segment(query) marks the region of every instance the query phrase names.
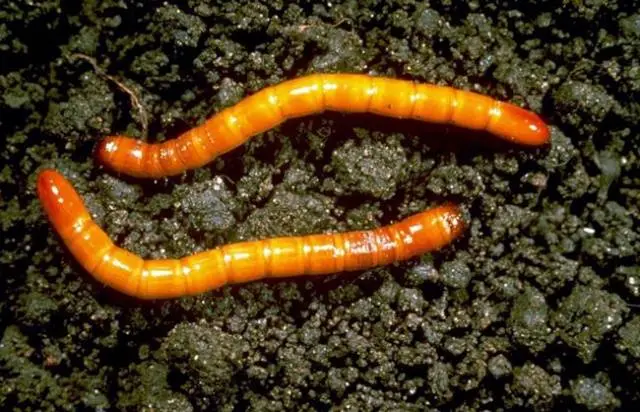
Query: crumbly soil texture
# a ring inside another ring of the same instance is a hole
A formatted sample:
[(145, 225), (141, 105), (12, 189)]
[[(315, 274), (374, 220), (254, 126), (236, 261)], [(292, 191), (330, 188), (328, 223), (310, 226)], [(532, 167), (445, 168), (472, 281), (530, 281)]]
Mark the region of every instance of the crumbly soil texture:
[[(460, 1), (456, 0), (208, 1), (5, 1), (0, 2), (0, 243), (0, 404), (3, 410), (307, 411), (324, 410), (611, 410), (631, 408), (640, 404), (640, 242), (638, 230), (640, 195), (640, 3), (627, 0)], [(143, 301), (125, 296), (94, 281), (70, 255), (45, 218), (34, 190), (35, 176), (44, 167), (54, 167), (74, 183), (96, 220), (120, 246), (147, 258), (178, 257), (231, 242), (279, 236), (374, 228), (446, 201), (463, 203), (470, 223), (465, 233), (450, 246), (415, 259), (365, 271), (317, 277), (270, 280), (230, 286), (192, 297), (160, 301)], [(328, 113), (288, 121), (198, 169), (174, 178), (152, 181), (131, 179), (108, 172), (94, 160), (94, 146), (108, 134), (126, 134), (152, 142), (171, 139), (261, 88), (305, 74), (325, 72), (368, 73), (474, 90), (539, 112), (552, 129), (551, 145), (538, 149), (500, 143), (488, 135), (448, 127), (363, 115)]]

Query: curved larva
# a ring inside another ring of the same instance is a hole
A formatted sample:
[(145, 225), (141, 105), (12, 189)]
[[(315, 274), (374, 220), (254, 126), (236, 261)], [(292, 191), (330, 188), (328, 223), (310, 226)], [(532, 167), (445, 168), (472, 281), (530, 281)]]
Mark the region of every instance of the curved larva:
[(365, 269), (411, 258), (445, 246), (464, 231), (464, 220), (457, 206), (448, 204), (418, 213), (394, 224), (370, 230), (331, 234), (321, 234), (297, 237), (285, 237), (231, 244), (179, 259), (146, 260), (115, 245), (106, 233), (92, 219), (79, 195), (68, 181), (58, 171), (46, 169), (39, 174), (37, 181), (38, 196), (51, 223), (69, 250), (82, 266), (99, 281), (123, 293), (143, 299), (170, 298), (201, 293), (229, 283), (241, 283), (269, 277), (288, 277), (304, 275), (318, 275)]
[(175, 175), (205, 165), (218, 156), (240, 146), (251, 137), (272, 128), (289, 119), (319, 113), (327, 110), (343, 112), (367, 112), (395, 118), (407, 118), (436, 123), (451, 124), (475, 130), (485, 130), (508, 141), (525, 145), (543, 145), (549, 141), (549, 130), (540, 117), (515, 105), (500, 101), (475, 93), (442, 86), (420, 84), (410, 81), (358, 74), (312, 74), (265, 88), (215, 115), (201, 125), (186, 132), (177, 138), (154, 144), (123, 136), (111, 136), (104, 139), (97, 147), (97, 157), (107, 167), (117, 172), (137, 177), (152, 178)]

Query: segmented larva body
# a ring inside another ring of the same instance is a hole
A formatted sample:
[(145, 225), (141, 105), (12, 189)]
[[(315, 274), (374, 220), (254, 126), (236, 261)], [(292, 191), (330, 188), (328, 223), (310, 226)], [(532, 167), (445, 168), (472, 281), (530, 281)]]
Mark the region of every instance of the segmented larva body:
[(549, 129), (536, 114), (509, 103), (499, 101), (476, 93), (443, 86), (424, 84), (403, 80), (359, 74), (312, 74), (265, 88), (215, 115), (201, 125), (186, 132), (177, 138), (154, 144), (123, 136), (112, 136), (102, 140), (97, 149), (98, 159), (106, 166), (117, 172), (143, 178), (155, 178), (180, 174), (185, 171), (203, 166), (218, 156), (240, 146), (251, 137), (274, 127), (288, 119), (319, 113), (327, 110), (343, 112), (367, 112), (395, 118), (406, 118), (442, 124), (451, 124), (475, 130), (485, 130), (508, 141), (525, 145), (543, 145), (549, 140)]
[(46, 169), (39, 174), (37, 181), (38, 196), (51, 223), (69, 250), (82, 266), (99, 281), (126, 294), (143, 299), (170, 298), (201, 293), (231, 283), (241, 283), (269, 277), (274, 278), (335, 273), (365, 269), (411, 258), (442, 247), (454, 240), (464, 229), (464, 220), (457, 206), (448, 204), (413, 215), (397, 223), (375, 229), (342, 233), (276, 238), (231, 244), (179, 259), (147, 260), (115, 245), (106, 233), (92, 219), (79, 195), (68, 181), (57, 171)]

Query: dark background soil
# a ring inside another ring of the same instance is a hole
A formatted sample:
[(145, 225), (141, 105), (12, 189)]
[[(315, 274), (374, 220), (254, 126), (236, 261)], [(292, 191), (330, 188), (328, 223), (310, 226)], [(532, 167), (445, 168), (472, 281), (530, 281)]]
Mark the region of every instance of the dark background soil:
[[(323, 2), (199, 1), (41, 1), (0, 2), (0, 135), (3, 139), (0, 178), (0, 222), (3, 234), (0, 256), (0, 401), (3, 410), (409, 410), (452, 409), (609, 410), (639, 406), (640, 363), (639, 160), (640, 136), (640, 4), (636, 1), (340, 1)], [(147, 258), (177, 257), (238, 240), (377, 227), (447, 200), (462, 202), (470, 213), (470, 228), (455, 244), (423, 258), (362, 272), (316, 278), (255, 282), (178, 300), (143, 302), (105, 288), (80, 269), (50, 227), (34, 193), (34, 178), (42, 167), (55, 167), (73, 182), (101, 226), (122, 246)], [(520, 104), (540, 114), (552, 126), (552, 145), (538, 149), (515, 147), (469, 131), (382, 118), (332, 113), (289, 121), (196, 171), (158, 182), (129, 179), (103, 171), (91, 155), (96, 144), (107, 134), (130, 134), (153, 142), (171, 138), (265, 86), (310, 72), (361, 72), (454, 86)], [(137, 108), (127, 90), (140, 100)]]

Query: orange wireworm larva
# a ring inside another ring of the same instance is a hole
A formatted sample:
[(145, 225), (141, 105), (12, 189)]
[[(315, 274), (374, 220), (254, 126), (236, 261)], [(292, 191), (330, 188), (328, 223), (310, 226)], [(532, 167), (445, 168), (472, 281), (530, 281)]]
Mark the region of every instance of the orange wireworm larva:
[(447, 245), (464, 230), (465, 224), (459, 208), (450, 203), (418, 213), (393, 224), (375, 229), (340, 233), (275, 238), (230, 244), (179, 259), (146, 260), (114, 244), (107, 234), (94, 222), (79, 195), (67, 180), (55, 170), (45, 169), (37, 177), (37, 193), (49, 220), (71, 253), (83, 267), (99, 281), (123, 293), (143, 299), (170, 298), (201, 293), (229, 283), (241, 283), (268, 277), (276, 278), (304, 275), (317, 275), (365, 269), (411, 258)]
[(96, 152), (100, 162), (114, 171), (141, 178), (156, 178), (175, 175), (205, 165), (218, 156), (239, 146), (255, 135), (274, 127), (288, 119), (319, 113), (327, 110), (343, 112), (367, 112), (395, 118), (405, 118), (444, 124), (451, 124), (475, 130), (484, 130), (509, 141), (525, 145), (542, 145), (549, 141), (549, 130), (539, 116), (518, 106), (475, 93), (444, 86), (421, 84), (411, 81), (366, 75), (341, 73), (337, 74), (312, 74), (267, 87), (216, 114), (202, 124), (173, 139), (158, 143), (150, 143), (124, 136), (109, 136), (98, 145)]
[[(371, 230), (268, 239), (231, 244), (179, 259), (146, 260), (115, 245), (108, 236), (92, 219), (78, 194), (67, 180), (56, 171), (48, 169), (40, 173), (37, 184), (38, 194), (50, 221), (76, 259), (96, 279), (124, 293), (142, 298), (167, 298), (200, 293), (228, 283), (241, 283), (268, 277), (282, 277), (325, 274), (365, 269), (411, 258), (444, 246), (461, 234), (465, 225), (458, 206), (447, 204), (413, 215), (394, 224)], [(392, 117), (455, 125), (475, 130), (485, 130), (507, 141), (530, 146), (547, 144), (550, 136), (548, 128), (536, 114), (514, 105), (475, 93), (448, 87), (360, 74), (312, 74), (265, 88), (215, 115), (201, 125), (165, 142), (152, 144), (124, 136), (109, 136), (98, 145), (96, 155), (100, 162), (115, 171), (138, 177), (155, 178), (174, 175), (199, 167), (242, 144), (251, 137), (290, 119), (329, 110), (344, 112), (366, 112)]]

